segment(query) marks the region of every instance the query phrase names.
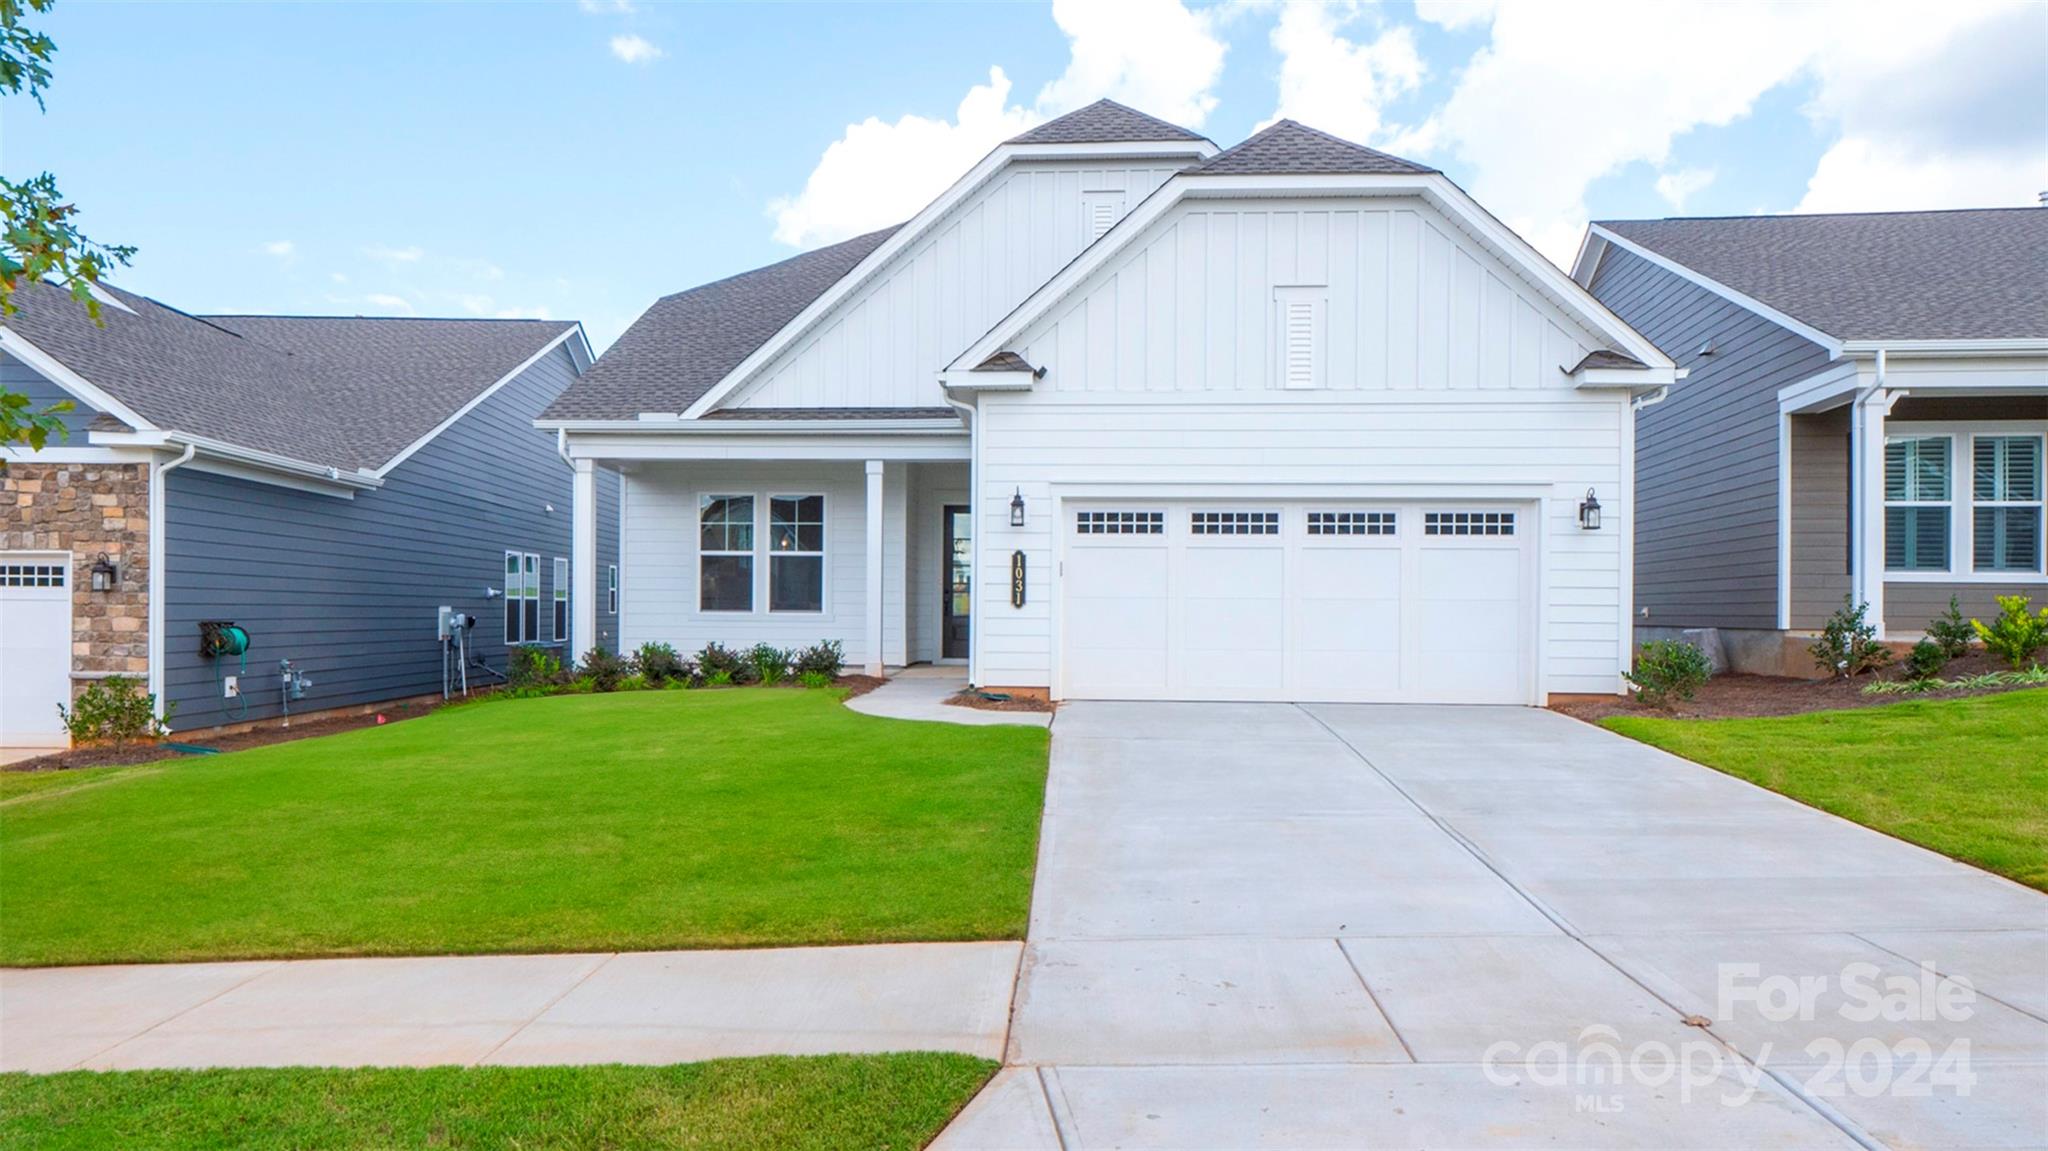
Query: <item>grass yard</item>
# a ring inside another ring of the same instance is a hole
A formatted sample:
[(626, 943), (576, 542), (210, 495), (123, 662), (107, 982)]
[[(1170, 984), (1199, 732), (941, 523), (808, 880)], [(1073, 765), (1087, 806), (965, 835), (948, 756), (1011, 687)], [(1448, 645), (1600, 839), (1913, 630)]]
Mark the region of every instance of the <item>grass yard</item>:
[(398, 724), (210, 757), (36, 775), (0, 774), (0, 964), (35, 965), (273, 957), (650, 949), (1023, 938), (1045, 780), (1048, 738), (1044, 729), (903, 723), (848, 712), (834, 690), (750, 689), (629, 693), (476, 703)]
[(1784, 794), (1808, 804), (2041, 889), (2048, 890), (2048, 690), (2031, 690), (1971, 699), (1914, 701), (1873, 708), (1772, 718), (1696, 720), (1614, 717), (1601, 722), (1615, 731)]
[(599, 1066), (534, 1068), (292, 1069), (0, 1075), (0, 1147), (12, 1151), (103, 1148), (169, 1149), (437, 1149), (673, 1147), (696, 1149), (912, 1149), (924, 1146), (997, 1069), (993, 1062), (950, 1053), (726, 1060), (664, 1067)]

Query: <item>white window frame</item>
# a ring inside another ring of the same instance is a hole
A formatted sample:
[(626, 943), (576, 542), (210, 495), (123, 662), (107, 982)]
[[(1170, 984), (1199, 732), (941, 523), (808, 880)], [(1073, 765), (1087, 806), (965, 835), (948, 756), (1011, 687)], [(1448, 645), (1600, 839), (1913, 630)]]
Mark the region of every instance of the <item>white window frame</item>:
[[(1890, 447), (1897, 443), (1941, 441), (1945, 444), (1947, 462), (1946, 499), (1891, 499), (1887, 480), (1883, 502), (1885, 539), (1882, 553), (1885, 557), (1885, 579), (1890, 580), (1899, 576), (1926, 578), (1929, 574), (1946, 576), (1956, 571), (1959, 546), (1965, 539), (1957, 511), (1963, 502), (1958, 481), (1957, 436), (1946, 432), (1914, 432), (1899, 428), (1886, 428), (1883, 460), (1880, 467), (1880, 477), (1888, 473)], [(1947, 565), (1941, 568), (1891, 568), (1889, 564), (1889, 511), (1894, 508), (1938, 508), (1947, 511)]]
[[(1329, 292), (1327, 285), (1284, 285), (1273, 287), (1274, 387), (1283, 390), (1314, 390), (1327, 388)], [(1308, 322), (1307, 376), (1298, 378), (1290, 372), (1293, 348), (1290, 342), (1290, 313), (1303, 306), (1308, 309)]]
[(608, 614), (616, 616), (619, 610), (619, 566), (611, 563), (608, 567), (608, 583), (607, 608)]
[(1950, 548), (1948, 569), (1884, 570), (1883, 579), (1888, 583), (2012, 584), (2048, 584), (2048, 572), (1998, 569), (1975, 570), (1975, 526), (1974, 442), (1977, 437), (2032, 436), (2043, 440), (2043, 466), (2048, 469), (2048, 421), (2024, 420), (1997, 420), (1993, 421), (1888, 421), (1885, 440), (1916, 438), (1946, 438), (1950, 440)]
[(550, 595), (553, 641), (558, 644), (567, 642), (570, 611), (569, 589), (570, 571), (570, 560), (566, 557), (553, 557), (553, 584)]
[[(503, 570), (506, 577), (504, 591), (505, 607), (508, 612), (516, 609), (519, 628), (506, 627), (504, 641), (508, 647), (539, 643), (538, 606), (540, 595), (539, 554), (507, 549), (504, 553), (505, 563)], [(516, 573), (519, 577), (516, 583), (512, 577)], [(532, 611), (528, 611), (528, 604), (533, 604)]]
[[(2048, 552), (2042, 541), (2043, 530), (2048, 528), (2048, 493), (2042, 472), (2048, 465), (2048, 437), (2020, 432), (1973, 431), (1969, 436), (1968, 463), (1970, 553), (1969, 560), (1971, 573), (1994, 577), (2039, 578), (2044, 575), (2044, 552)], [(2036, 510), (2036, 565), (2031, 568), (1988, 568), (1979, 570), (1976, 566), (1976, 511), (1981, 508), (2030, 508)], [(1976, 453), (1979, 440), (2032, 440), (2035, 445), (2036, 478), (2036, 498), (2031, 500), (1989, 499), (1980, 500), (1976, 494)]]
[[(761, 601), (766, 611), (776, 615), (825, 616), (830, 600), (830, 565), (827, 556), (829, 545), (829, 496), (823, 491), (769, 492), (763, 497), (766, 531), (757, 533), (756, 544), (764, 556), (761, 575), (763, 592)], [(773, 602), (773, 567), (777, 557), (816, 557), (819, 561), (819, 605), (817, 609), (775, 608)], [(773, 524), (773, 502), (777, 500), (800, 501), (814, 498), (819, 501), (819, 549), (814, 551), (797, 549), (780, 552), (772, 548)]]
[[(695, 554), (693, 606), (697, 614), (729, 618), (756, 614), (761, 609), (763, 572), (759, 563), (765, 502), (758, 492), (722, 490), (697, 493), (695, 518), (691, 526)], [(745, 557), (749, 560), (748, 605), (744, 608), (708, 608), (704, 606), (703, 565), (705, 559), (714, 556)], [(735, 500), (742, 498), (750, 500), (750, 547), (745, 550), (706, 550), (703, 546), (704, 514), (711, 500)]]

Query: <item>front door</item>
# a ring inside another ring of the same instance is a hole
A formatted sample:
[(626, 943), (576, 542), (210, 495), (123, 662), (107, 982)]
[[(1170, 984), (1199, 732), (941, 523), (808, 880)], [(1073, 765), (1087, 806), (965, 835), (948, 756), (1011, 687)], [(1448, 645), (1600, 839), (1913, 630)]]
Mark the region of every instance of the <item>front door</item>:
[(942, 584), (943, 615), (941, 657), (949, 659), (964, 659), (968, 657), (972, 590), (972, 518), (969, 506), (949, 505), (943, 508), (944, 538)]

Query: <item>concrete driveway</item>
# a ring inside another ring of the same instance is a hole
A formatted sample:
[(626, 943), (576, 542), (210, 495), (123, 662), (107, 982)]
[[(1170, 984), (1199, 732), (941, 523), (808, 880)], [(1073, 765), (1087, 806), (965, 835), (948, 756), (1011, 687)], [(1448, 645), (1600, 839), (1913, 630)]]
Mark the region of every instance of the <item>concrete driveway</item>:
[(1033, 919), (1003, 1073), (942, 1138), (939, 1147), (2048, 1147), (2048, 897), (1565, 717), (1533, 709), (1094, 703), (1065, 706), (1057, 720)]

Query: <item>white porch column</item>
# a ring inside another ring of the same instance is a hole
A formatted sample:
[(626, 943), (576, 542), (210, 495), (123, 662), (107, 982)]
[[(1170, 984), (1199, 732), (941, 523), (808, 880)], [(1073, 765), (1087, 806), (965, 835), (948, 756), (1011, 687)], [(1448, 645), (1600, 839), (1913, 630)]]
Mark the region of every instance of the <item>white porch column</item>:
[(577, 659), (597, 645), (597, 599), (600, 592), (597, 576), (597, 514), (594, 461), (578, 458), (574, 463), (572, 496), (570, 607), (571, 615), (571, 659)]
[(880, 676), (883, 666), (884, 490), (884, 463), (880, 460), (868, 460), (865, 464), (866, 559), (865, 570), (865, 633), (864, 672), (872, 676)]
[(1892, 398), (1880, 387), (1858, 401), (1851, 413), (1855, 500), (1859, 530), (1855, 535), (1852, 585), (1858, 600), (1867, 606), (1867, 619), (1876, 627), (1879, 640), (1885, 638), (1884, 574), (1885, 570), (1885, 424)]

